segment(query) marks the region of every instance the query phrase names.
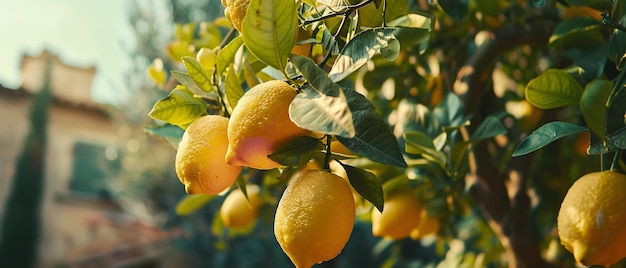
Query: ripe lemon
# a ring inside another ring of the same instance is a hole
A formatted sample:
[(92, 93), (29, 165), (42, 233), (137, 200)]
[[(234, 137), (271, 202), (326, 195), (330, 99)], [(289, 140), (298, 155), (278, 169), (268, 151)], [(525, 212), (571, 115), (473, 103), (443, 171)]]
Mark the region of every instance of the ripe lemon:
[(190, 194), (216, 194), (228, 188), (235, 180), (241, 171), (242, 167), (228, 165), (224, 160), (228, 145), (227, 133), (228, 119), (224, 117), (216, 115), (207, 115), (197, 119), (190, 124), (186, 130), (179, 144), (176, 155), (175, 168), (178, 178), (185, 186), (186, 192)]
[(228, 126), (228, 137), (229, 145), (226, 160), (228, 164), (249, 167), (257, 169), (270, 169), (282, 166), (267, 157), (267, 156), (295, 137), (309, 135), (310, 131), (298, 127), (290, 120), (288, 112), (289, 106), (296, 95), (296, 90), (283, 81), (273, 80), (255, 86), (245, 93), (233, 110)]
[(429, 216), (426, 212), (426, 210), (422, 210), (421, 216), (418, 224), (416, 228), (411, 231), (410, 236), (413, 240), (417, 240), (425, 236), (436, 233), (439, 229), (440, 225), (439, 220), (435, 217)]
[(243, 20), (246, 15), (247, 10), (251, 0), (221, 0), (222, 5), (225, 7), (224, 12), (226, 17), (233, 25), (239, 32), (242, 32), (242, 26)]
[(592, 265), (611, 265), (626, 257), (626, 212), (626, 175), (613, 171), (601, 171), (587, 174), (578, 179), (569, 189), (562, 203), (558, 214), (557, 223), (558, 234), (562, 243), (574, 256), (577, 262), (587, 266)]
[(413, 229), (417, 227), (420, 221), (421, 215), (421, 206), (413, 192), (409, 191), (402, 191), (390, 195), (388, 199), (385, 200), (383, 212), (379, 212), (377, 209), (373, 209), (371, 217), (372, 221), (372, 232), (375, 237), (383, 237), (389, 239), (402, 239), (408, 237)]
[(283, 250), (297, 267), (310, 267), (314, 264), (332, 259), (339, 254), (347, 242), (352, 231), (355, 219), (355, 207), (351, 189), (344, 179), (327, 171), (315, 170), (308, 170), (300, 172), (292, 178), (279, 202), (275, 216), (274, 231), (277, 240)]
[(225, 227), (242, 228), (254, 223), (258, 216), (260, 205), (262, 204), (262, 200), (260, 196), (260, 191), (258, 185), (248, 185), (246, 188), (248, 200), (240, 189), (233, 190), (225, 199), (220, 209), (220, 216)]

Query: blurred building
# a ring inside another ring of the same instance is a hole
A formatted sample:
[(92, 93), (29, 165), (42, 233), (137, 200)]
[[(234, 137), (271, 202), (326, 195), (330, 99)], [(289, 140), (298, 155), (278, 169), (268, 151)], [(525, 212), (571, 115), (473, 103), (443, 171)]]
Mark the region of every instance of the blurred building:
[(0, 86), (0, 139), (0, 216), (4, 212), (15, 171), (16, 160), (22, 148), (23, 140), (29, 130), (29, 113), (34, 94), (45, 84), (46, 61), (52, 60), (49, 84), (54, 99), (49, 112), (47, 146), (45, 160), (45, 188), (41, 210), (41, 232), (38, 262), (40, 267), (130, 267), (161, 262), (160, 256), (169, 249), (169, 234), (158, 228), (141, 222), (126, 214), (111, 196), (108, 182), (118, 177), (121, 167), (122, 147), (125, 143), (118, 134), (118, 130), (106, 108), (94, 102), (91, 97), (91, 85), (96, 71), (94, 67), (83, 68), (65, 65), (59, 58), (44, 51), (40, 56), (24, 56), (21, 64), (22, 86), (17, 89), (10, 89)]

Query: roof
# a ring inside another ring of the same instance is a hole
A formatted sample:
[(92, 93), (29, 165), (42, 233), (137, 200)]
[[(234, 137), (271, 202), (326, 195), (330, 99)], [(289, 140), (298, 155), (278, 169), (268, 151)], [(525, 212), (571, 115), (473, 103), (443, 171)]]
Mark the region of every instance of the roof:
[[(22, 85), (16, 89), (7, 88), (0, 84), (0, 97), (6, 98), (19, 99), (23, 99), (30, 98), (44, 86), (47, 81), (52, 92), (54, 105), (72, 108), (85, 112), (93, 113), (99, 116), (110, 117), (109, 113), (104, 106), (93, 101), (91, 94), (92, 82), (96, 72), (96, 68), (92, 66), (85, 67), (73, 66), (68, 65), (62, 62), (59, 57), (44, 50), (39, 56), (24, 55), (22, 58), (21, 67)], [(45, 73), (49, 70), (49, 76)]]
[[(53, 105), (59, 107), (65, 107), (69, 108), (74, 109), (78, 112), (84, 113), (88, 113), (98, 117), (109, 118), (111, 117), (110, 113), (106, 107), (101, 105), (82, 105), (79, 103), (75, 103), (69, 102), (56, 96), (53, 96)], [(13, 89), (5, 87), (0, 83), (0, 98), (4, 98), (14, 100), (14, 101), (32, 99), (34, 94), (23, 88)]]

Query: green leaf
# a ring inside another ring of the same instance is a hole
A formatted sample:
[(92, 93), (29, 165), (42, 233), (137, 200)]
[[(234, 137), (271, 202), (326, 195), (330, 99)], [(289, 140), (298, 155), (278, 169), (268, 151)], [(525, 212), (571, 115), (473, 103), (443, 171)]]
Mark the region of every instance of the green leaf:
[(271, 159), (284, 166), (297, 166), (306, 165), (313, 156), (316, 151), (322, 150), (324, 147), (323, 143), (318, 139), (313, 137), (307, 136), (303, 136), (295, 138), (268, 156)]
[(287, 58), (295, 42), (297, 31), (297, 14), (295, 1), (291, 0), (251, 0), (246, 15), (243, 20), (242, 30), (244, 43), (251, 53), (264, 63), (283, 72), (287, 63)]
[(186, 56), (181, 58), (182, 60), (186, 69), (187, 69), (189, 75), (194, 82), (204, 91), (209, 92), (213, 91), (213, 86), (210, 75), (207, 74), (204, 68), (198, 61), (196, 58)]
[(192, 93), (196, 96), (203, 98), (214, 100), (218, 98), (214, 90), (207, 92), (201, 89), (195, 82), (188, 73), (180, 71), (171, 71), (172, 74), (180, 84), (184, 86)]
[(562, 137), (587, 131), (589, 130), (585, 127), (579, 126), (571, 123), (555, 121), (556, 122), (551, 122), (542, 126), (536, 130), (524, 140), (523, 140), (511, 156), (515, 157), (525, 155), (541, 148)]
[[(613, 60), (615, 64), (617, 70), (621, 70), (625, 67), (626, 63), (626, 32), (618, 29), (613, 29), (612, 34), (609, 41), (609, 59)], [(613, 17), (609, 20), (618, 20), (612, 23), (617, 23), (622, 26), (626, 27), (626, 1), (622, 0), (616, 0), (613, 6), (611, 14)], [(602, 23), (605, 23), (604, 19)]]
[(434, 109), (433, 113), (437, 119), (442, 125), (451, 127), (458, 126), (462, 126), (467, 125), (467, 118), (464, 117), (460, 98), (455, 94), (450, 92), (445, 95), (441, 103)]
[(603, 154), (611, 152), (617, 149), (626, 149), (626, 127), (618, 131), (612, 135), (610, 135), (603, 139), (599, 141), (595, 142), (589, 147), (588, 152), (591, 155)]
[(422, 132), (416, 131), (402, 133), (406, 142), (406, 152), (412, 154), (419, 154), (423, 157), (428, 160), (436, 163), (445, 168), (447, 162), (445, 153), (441, 152), (436, 149), (432, 138), (426, 134)]
[(246, 82), (249, 88), (251, 88), (261, 83), (258, 76), (257, 77), (256, 72), (253, 68), (248, 62), (244, 62), (243, 67), (243, 73), (244, 79)]
[(321, 44), (325, 52), (326, 51), (328, 52), (326, 53), (337, 54), (339, 51), (339, 46), (338, 48), (337, 42), (333, 35), (328, 29), (328, 27), (323, 27), (322, 32), (322, 37)]
[(394, 135), (399, 136), (406, 131), (418, 131), (426, 133), (433, 138), (441, 132), (441, 127), (439, 118), (436, 118), (435, 114), (431, 112), (427, 106), (417, 102), (417, 100), (409, 100), (405, 98), (400, 101), (397, 107), (396, 114), (397, 120), (394, 129)]
[(587, 6), (595, 9), (600, 11), (611, 10), (613, 0), (567, 0), (568, 3), (575, 6)]
[(303, 87), (302, 93), (298, 94), (289, 107), (289, 113), (292, 120), (297, 125), (303, 128), (327, 134), (348, 137), (354, 137), (355, 133), (355, 127), (353, 121), (353, 116), (343, 90), (335, 83), (329, 79), (325, 72), (321, 69), (309, 58), (293, 55), (292, 62), (308, 82), (307, 86)]
[(292, 121), (297, 125), (302, 128), (326, 134), (347, 137), (355, 137), (355, 127), (353, 121), (353, 117), (342, 89), (339, 89), (339, 95), (335, 97), (324, 94), (311, 86), (306, 86), (302, 88), (301, 93), (297, 94), (289, 107), (289, 114)]
[[(358, 69), (362, 66), (377, 53), (378, 53), (384, 48), (394, 50), (388, 46), (390, 45), (390, 40), (395, 40), (394, 34), (397, 29), (393, 28), (376, 28), (366, 30), (358, 34), (346, 44), (339, 54), (328, 75), (333, 81), (340, 81)], [(396, 53), (399, 53), (399, 46)]]
[(394, 61), (399, 56), (400, 50), (400, 42), (397, 38), (393, 38), (389, 40), (388, 45), (381, 48), (380, 53), (383, 58), (388, 61)]
[(171, 124), (179, 126), (184, 129), (194, 120), (206, 114), (206, 104), (201, 100), (194, 97), (192, 93), (185, 88), (176, 87), (174, 90), (170, 92), (169, 96), (156, 102), (149, 114), (151, 118), (167, 122)]
[(219, 52), (217, 56), (217, 74), (220, 75), (224, 72), (226, 68), (232, 64), (237, 53), (243, 43), (243, 39), (240, 35), (232, 40), (223, 48)]
[[(404, 0), (388, 0), (380, 1), (376, 0), (374, 5), (367, 5), (363, 7), (358, 10), (359, 16), (359, 24), (361, 27), (368, 28), (380, 27), (384, 25), (383, 22), (383, 17), (387, 23), (388, 21), (407, 14), (410, 9), (411, 2)], [(376, 4), (377, 1), (380, 4)]]
[(234, 69), (236, 69), (231, 65), (226, 74), (224, 89), (226, 99), (228, 103), (227, 109), (230, 114), (237, 104), (239, 100), (244, 95), (244, 91), (242, 87), (241, 82)]
[(476, 6), (477, 11), (481, 12), (482, 14), (492, 16), (496, 16), (500, 14), (506, 9), (508, 5), (508, 1), (497, 0), (494, 0), (490, 1), (473, 1)]
[(419, 14), (406, 14), (408, 15), (401, 16), (395, 19), (388, 23), (389, 26), (394, 27), (403, 27), (410, 28), (421, 29), (429, 31), (432, 30), (434, 22), (431, 17), (426, 16)]
[(602, 76), (605, 68), (605, 61), (597, 59), (606, 59), (608, 52), (608, 43), (602, 43), (604, 44), (589, 48), (578, 50), (573, 49), (569, 51), (572, 54), (578, 54), (573, 57), (574, 61), (574, 65), (578, 66), (584, 70), (580, 75), (585, 82), (590, 81), (597, 78)]
[(437, 2), (442, 9), (451, 17), (459, 21), (463, 21), (467, 15), (469, 6), (469, 0), (438, 0)]
[(504, 134), (507, 132), (507, 128), (503, 125), (497, 117), (492, 116), (488, 116), (478, 127), (471, 137), (471, 141), (476, 141), (480, 140), (494, 137), (498, 135)]
[(196, 194), (194, 195), (188, 195), (178, 202), (175, 210), (177, 215), (182, 216), (187, 216), (201, 208), (210, 201), (217, 197), (217, 195)]
[(238, 187), (241, 191), (247, 201), (249, 201), (248, 196), (246, 184), (246, 182), (241, 174), (236, 178), (236, 181), (235, 181)]
[[(614, 61), (617, 69), (619, 70), (623, 68), (626, 64), (626, 32), (618, 30), (614, 30), (609, 41), (609, 58)], [(626, 24), (626, 23), (622, 23), (622, 25)]]
[(177, 149), (181, 139), (184, 133), (184, 129), (174, 125), (166, 124), (167, 125), (145, 128), (146, 132), (154, 136), (162, 138), (166, 141), (176, 149)]
[(529, 102), (537, 107), (544, 109), (549, 109), (577, 105), (583, 93), (583, 89), (574, 78), (564, 71), (556, 69), (549, 69), (529, 82), (525, 89), (526, 98)]
[[(420, 44), (427, 43), (430, 37), (430, 33), (434, 28), (434, 15), (431, 17), (419, 14), (408, 14), (397, 18), (387, 24), (388, 26), (397, 28), (395, 35), (399, 42), (408, 49)], [(420, 52), (422, 52), (427, 46), (422, 46)]]
[(604, 137), (605, 133), (607, 102), (613, 86), (612, 82), (604, 79), (598, 79), (590, 82), (586, 86), (580, 101), (580, 108), (587, 124), (591, 131), (600, 137)]
[(623, 128), (626, 123), (626, 78), (626, 68), (614, 79), (614, 85), (609, 98), (607, 102), (606, 125), (606, 135), (612, 135)]
[(599, 22), (591, 18), (580, 17), (562, 21), (558, 24), (549, 40), (549, 46), (558, 47), (564, 46), (569, 47), (590, 47), (604, 42), (604, 38), (600, 30), (601, 28)]
[(345, 170), (350, 183), (357, 193), (370, 202), (380, 211), (382, 212), (384, 205), (384, 194), (381, 182), (376, 176), (376, 175), (368, 171), (348, 165), (339, 162)]
[(325, 71), (323, 70), (309, 58), (301, 56), (296, 55), (292, 55), (291, 60), (293, 64), (303, 76), (307, 81), (311, 87), (325, 95), (336, 97), (341, 93), (341, 87), (330, 79)]
[(374, 106), (369, 100), (359, 93), (346, 87), (344, 90), (350, 109), (352, 112), (356, 134), (353, 138), (348, 138), (337, 136), (337, 140), (345, 146), (351, 151), (359, 155), (365, 156), (374, 161), (384, 164), (397, 167), (407, 167), (406, 163), (404, 159), (398, 143), (390, 128), (384, 120), (377, 114)]

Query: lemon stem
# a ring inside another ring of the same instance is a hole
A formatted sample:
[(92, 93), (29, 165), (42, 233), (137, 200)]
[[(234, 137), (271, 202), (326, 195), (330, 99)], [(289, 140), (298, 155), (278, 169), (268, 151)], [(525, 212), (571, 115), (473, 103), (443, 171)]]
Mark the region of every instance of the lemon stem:
[(625, 27), (618, 22), (613, 18), (612, 18), (608, 12), (605, 12), (601, 14), (602, 18), (603, 18), (601, 22), (603, 25), (617, 29), (623, 32), (626, 32), (626, 27)]
[(615, 170), (621, 172), (623, 171), (619, 162), (621, 158), (623, 150), (622, 149), (618, 149), (615, 153), (611, 164), (610, 170)]
[(613, 163), (615, 160), (615, 155), (617, 155), (613, 152), (609, 152), (601, 154), (601, 170), (603, 171), (610, 170), (612, 169), (614, 165)]
[(332, 153), (331, 150), (331, 135), (326, 135), (326, 152), (323, 169), (326, 170), (330, 170), (329, 165), (329, 161), (330, 163)]
[(353, 12), (358, 9), (363, 7), (375, 1), (373, 0), (367, 0), (354, 5), (352, 5), (346, 6), (344, 10), (339, 11), (328, 14), (315, 18), (309, 20), (305, 20), (302, 25), (306, 25), (311, 24), (315, 22), (324, 20), (328, 19), (332, 17), (341, 16), (348, 16)]
[(383, 27), (386, 27), (386, 17), (387, 1), (385, 0), (383, 0), (382, 17), (382, 21)]

